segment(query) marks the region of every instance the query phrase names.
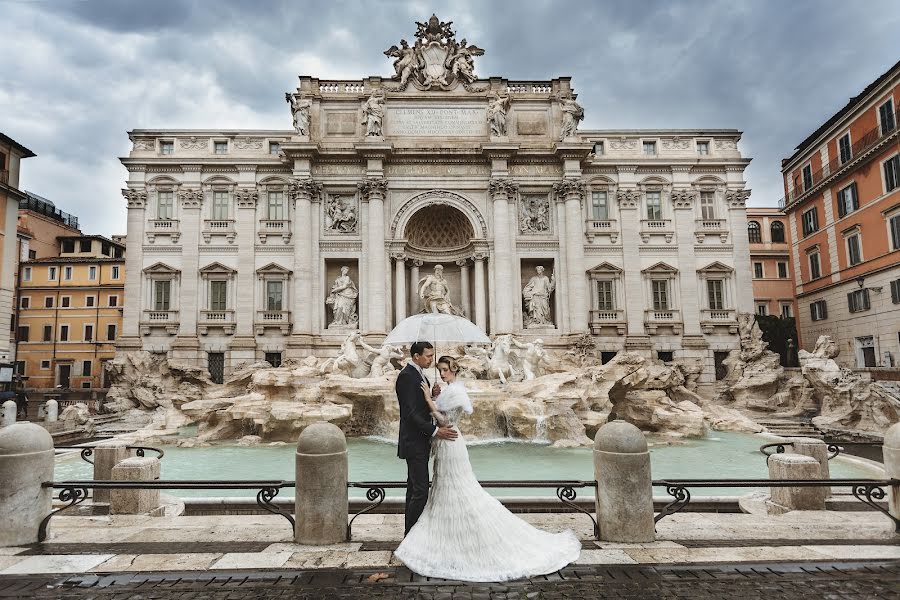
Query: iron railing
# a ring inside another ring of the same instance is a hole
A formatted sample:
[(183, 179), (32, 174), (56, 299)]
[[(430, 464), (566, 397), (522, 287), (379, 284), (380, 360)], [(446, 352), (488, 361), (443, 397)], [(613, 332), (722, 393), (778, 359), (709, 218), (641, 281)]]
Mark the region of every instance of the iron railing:
[[(827, 444), (828, 458), (829, 461), (841, 454), (845, 446), (869, 446), (878, 445), (867, 442), (824, 442)], [(784, 441), (786, 442), (776, 442), (762, 445), (759, 449), (762, 454), (766, 456), (767, 465), (770, 457), (774, 454), (778, 454), (786, 452), (786, 447), (793, 446), (793, 442)], [(771, 448), (775, 448), (775, 451), (767, 451)], [(810, 438), (814, 440), (819, 438)]]
[(20, 200), (18, 205), (20, 210), (29, 210), (48, 217), (75, 229), (79, 229), (79, 224), (78, 217), (60, 210), (50, 203), (31, 196)]
[(762, 488), (785, 487), (850, 487), (853, 495), (860, 501), (890, 518), (894, 524), (896, 533), (900, 533), (900, 519), (894, 516), (886, 509), (878, 505), (878, 501), (884, 500), (887, 496), (886, 488), (900, 488), (900, 479), (871, 480), (867, 479), (835, 479), (817, 480), (799, 479), (757, 480), (727, 479), (713, 480), (691, 479), (653, 480), (653, 487), (665, 487), (668, 494), (673, 497), (673, 501), (666, 505), (654, 518), (655, 522), (680, 511), (691, 502), (690, 488)]
[(809, 182), (804, 181), (802, 173), (794, 179), (793, 190), (777, 202), (780, 209), (801, 199), (827, 179), (836, 176), (838, 172), (854, 163), (868, 151), (898, 131), (898, 123), (900, 123), (900, 109), (893, 114), (893, 125), (888, 128), (881, 124), (868, 131), (851, 146), (850, 156), (845, 160), (841, 160), (840, 149), (837, 150), (837, 156), (830, 160), (828, 164), (813, 173)]
[[(89, 458), (93, 454), (93, 450), (98, 447), (95, 445), (81, 445), (77, 446), (55, 446), (55, 450), (73, 451), (80, 450), (80, 457), (86, 462), (93, 464), (93, 460)], [(129, 445), (124, 447), (129, 450), (134, 450), (137, 457), (145, 457), (145, 451), (149, 450), (157, 453), (157, 458), (162, 459), (164, 456), (164, 452), (161, 448), (142, 446), (131, 446)]]

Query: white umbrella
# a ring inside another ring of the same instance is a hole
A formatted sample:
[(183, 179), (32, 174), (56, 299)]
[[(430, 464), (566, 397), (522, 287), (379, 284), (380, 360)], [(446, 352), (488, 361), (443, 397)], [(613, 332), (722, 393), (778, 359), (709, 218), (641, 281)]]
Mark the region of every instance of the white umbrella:
[(438, 313), (422, 313), (407, 318), (402, 321), (388, 334), (383, 343), (389, 345), (411, 344), (417, 341), (428, 341), (436, 347), (440, 344), (450, 345), (473, 344), (488, 344), (492, 343), (484, 331), (466, 318), (448, 314)]

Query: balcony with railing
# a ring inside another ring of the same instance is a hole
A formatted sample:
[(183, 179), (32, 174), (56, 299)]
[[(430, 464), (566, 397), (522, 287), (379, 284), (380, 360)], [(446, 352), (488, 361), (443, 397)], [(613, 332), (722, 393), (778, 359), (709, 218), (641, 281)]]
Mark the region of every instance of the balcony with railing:
[(728, 238), (729, 233), (726, 219), (697, 219), (695, 222), (695, 235), (698, 243), (703, 243), (707, 236), (718, 236), (722, 243), (726, 243)]
[(292, 235), (290, 221), (285, 219), (266, 219), (259, 221), (258, 237), (261, 244), (265, 244), (269, 236), (281, 236), (284, 243), (289, 243)]
[(156, 310), (144, 309), (140, 325), (141, 335), (149, 335), (154, 328), (164, 329), (168, 335), (174, 335), (178, 333), (179, 323), (179, 312), (176, 310)]
[(890, 127), (885, 127), (883, 123), (868, 131), (851, 146), (849, 157), (842, 157), (840, 153), (820, 169), (813, 173), (805, 182), (802, 174), (794, 179), (793, 189), (777, 203), (780, 209), (801, 200), (828, 183), (844, 176), (848, 171), (864, 164), (874, 157), (877, 151), (898, 137), (900, 117), (900, 109), (894, 113), (893, 120)]
[(701, 328), (705, 334), (709, 334), (713, 333), (715, 327), (727, 327), (730, 333), (737, 333), (737, 326), (736, 311), (733, 309), (701, 309)]
[(595, 237), (599, 235), (609, 235), (611, 243), (616, 243), (619, 236), (619, 228), (616, 220), (612, 219), (591, 219), (586, 222), (586, 235), (588, 242), (592, 242)]
[(9, 177), (10, 173), (8, 169), (0, 169), (0, 183), (9, 185)]
[(205, 219), (203, 222), (203, 228), (201, 232), (205, 243), (210, 243), (213, 235), (224, 235), (229, 243), (233, 243), (236, 236), (233, 219)]
[(669, 309), (662, 310), (648, 309), (645, 312), (645, 327), (649, 334), (655, 334), (660, 327), (667, 327), (672, 329), (675, 334), (680, 334), (683, 326), (681, 315), (679, 310)]
[(222, 328), (225, 334), (233, 334), (235, 330), (235, 315), (234, 310), (228, 309), (222, 310), (201, 310), (198, 322), (198, 330), (201, 335), (207, 335), (210, 328), (215, 327)]
[(257, 312), (255, 327), (257, 335), (263, 335), (266, 328), (276, 328), (286, 335), (290, 333), (292, 324), (291, 321), (291, 311), (283, 310), (265, 310)]
[(607, 310), (595, 309), (590, 311), (589, 326), (593, 335), (598, 335), (602, 334), (605, 328), (614, 329), (616, 330), (617, 335), (624, 335), (626, 331), (626, 319), (624, 310)]
[(147, 222), (147, 228), (146, 232), (148, 243), (155, 243), (156, 237), (161, 235), (172, 237), (172, 242), (177, 243), (181, 235), (180, 230), (179, 221), (174, 219), (152, 219)]
[(644, 243), (649, 243), (652, 235), (660, 235), (665, 237), (666, 243), (670, 243), (674, 235), (674, 231), (671, 219), (642, 219), (640, 222), (640, 235)]
[[(18, 206), (20, 210), (28, 210), (50, 218), (74, 229), (79, 229), (79, 222), (77, 217), (58, 209), (50, 202), (46, 201), (31, 193), (27, 193), (27, 198), (19, 200)], [(2, 180), (3, 183), (8, 183), (8, 171), (1, 171), (6, 174), (7, 179)]]

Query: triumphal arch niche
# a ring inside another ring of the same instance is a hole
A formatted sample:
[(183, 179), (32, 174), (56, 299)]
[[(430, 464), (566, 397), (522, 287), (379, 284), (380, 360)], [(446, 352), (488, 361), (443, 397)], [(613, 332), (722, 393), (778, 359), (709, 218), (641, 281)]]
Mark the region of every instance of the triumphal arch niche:
[[(568, 76), (539, 81), (482, 76), (477, 61), (487, 51), (454, 28), (434, 15), (411, 30), (409, 39), (386, 41), (385, 75), (335, 81), (301, 74), (297, 88), (285, 94), (285, 130), (136, 130), (129, 133), (135, 148), (122, 162), (128, 167), (128, 257), (137, 268), (130, 268), (122, 348), (143, 347), (202, 364), (213, 353), (229, 367), (251, 359), (331, 354), (352, 330), (375, 343), (404, 317), (424, 309), (422, 286), (439, 268), (450, 306), (493, 335), (511, 333), (563, 350), (588, 336), (605, 358), (623, 349), (694, 362), (703, 379), (711, 381), (714, 361), (737, 346), (737, 312), (752, 309), (743, 174), (748, 161), (739, 155), (737, 130), (581, 130), (584, 112)], [(162, 264), (178, 292), (169, 301), (157, 296), (172, 288), (155, 284)], [(223, 268), (210, 276), (204, 269), (215, 262)]]

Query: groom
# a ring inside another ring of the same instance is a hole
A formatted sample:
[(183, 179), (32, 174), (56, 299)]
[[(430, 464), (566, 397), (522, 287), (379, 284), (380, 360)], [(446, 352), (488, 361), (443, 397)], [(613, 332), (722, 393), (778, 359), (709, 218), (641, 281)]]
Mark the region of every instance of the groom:
[[(448, 440), (455, 440), (459, 434), (451, 427), (439, 427), (433, 424), (421, 385), (424, 381), (430, 388), (431, 384), (424, 371), (432, 365), (435, 352), (431, 343), (424, 341), (417, 341), (412, 344), (410, 349), (411, 361), (398, 375), (395, 388), (400, 410), (398, 457), (406, 460), (408, 469), (407, 488), (405, 510), (405, 535), (414, 526), (423, 511), (428, 499), (429, 489), (429, 463), (431, 440), (434, 436)], [(435, 382), (434, 396), (440, 392)]]

